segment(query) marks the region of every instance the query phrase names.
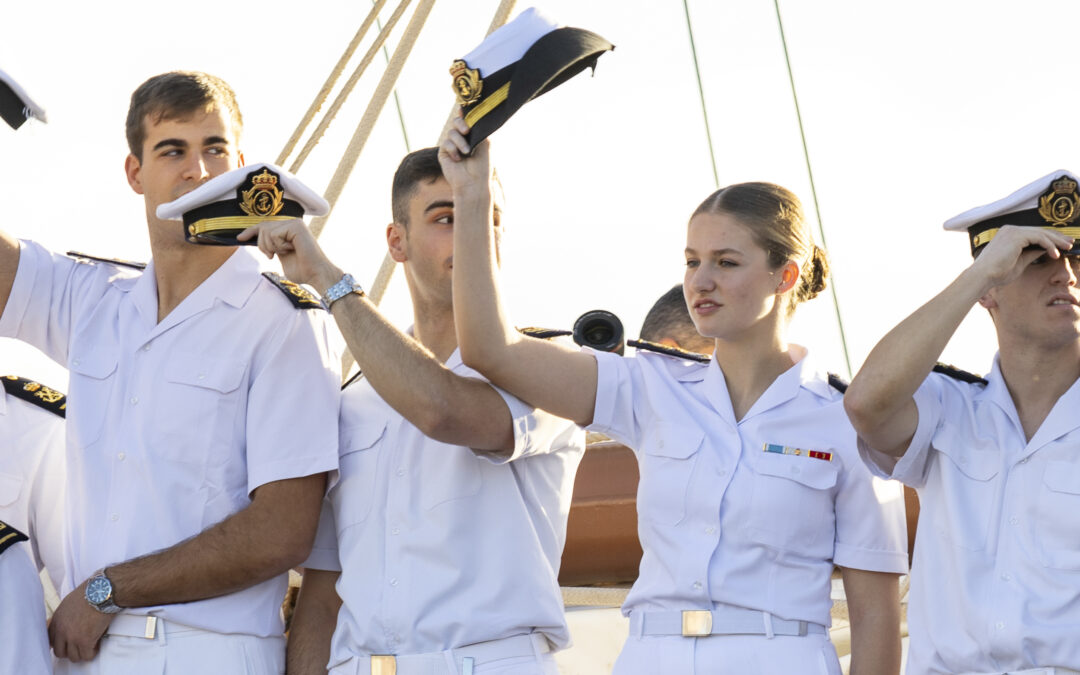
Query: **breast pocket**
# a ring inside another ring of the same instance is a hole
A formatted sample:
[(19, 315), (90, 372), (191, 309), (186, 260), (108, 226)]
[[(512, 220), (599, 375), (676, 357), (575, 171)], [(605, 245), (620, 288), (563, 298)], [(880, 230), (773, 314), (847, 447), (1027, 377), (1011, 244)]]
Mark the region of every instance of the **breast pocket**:
[(815, 557), (831, 557), (835, 531), (835, 518), (833, 492), (840, 472), (840, 461), (834, 450), (827, 448), (814, 448), (834, 455), (831, 461), (799, 455), (788, 455), (762, 452), (751, 465), (753, 480), (748, 532), (751, 539), (771, 547)]
[(995, 512), (997, 483), (994, 479), (999, 472), (999, 458), (997, 453), (984, 451), (971, 452), (971, 440), (947, 434), (935, 439), (933, 443), (940, 456), (935, 468), (938, 473), (939, 489), (933, 491), (940, 503), (929, 515), (937, 535), (964, 549), (977, 551), (985, 549), (991, 520)]
[(73, 353), (69, 363), (70, 374), (66, 423), (69, 435), (77, 447), (82, 448), (88, 447), (100, 439), (104, 428), (109, 403), (112, 397), (116, 381), (118, 359), (115, 351), (106, 349), (98, 352)]
[[(15, 513), (23, 510), (14, 508), (18, 499), (22, 491), (23, 481), (22, 476), (0, 472), (0, 513), (6, 514), (4, 518), (8, 518)], [(26, 524), (10, 523), (22, 528)]]
[(153, 401), (153, 433), (160, 433), (165, 437), (164, 441), (153, 449), (154, 455), (176, 461), (217, 465), (224, 463), (232, 453), (226, 452), (237, 429), (243, 429), (244, 421), (236, 419), (241, 409), (242, 385), (245, 368), (234, 360), (179, 355), (167, 364), (164, 370), (164, 381), (157, 390), (149, 393)]
[(330, 493), (330, 497), (335, 506), (335, 518), (339, 533), (349, 526), (364, 522), (372, 511), (377, 481), (378, 457), (377, 445), (384, 435), (386, 426), (385, 420), (354, 426), (342, 429), (340, 435), (341, 450), (339, 467), (340, 477), (338, 483)]
[(637, 501), (639, 518), (663, 525), (674, 525), (682, 521), (686, 514), (690, 479), (698, 460), (698, 454), (704, 438), (704, 433), (701, 429), (676, 426), (665, 423), (657, 423), (646, 434), (639, 454), (640, 476)]
[(1044, 565), (1052, 568), (1073, 570), (1080, 569), (1080, 464), (1066, 461), (1051, 461), (1047, 463), (1038, 500), (1038, 516), (1035, 528), (1038, 549)]
[(425, 469), (419, 473), (418, 488), (421, 494), (421, 503), (425, 509), (430, 510), (450, 502), (471, 497), (479, 493), (483, 482), (482, 467), (486, 461), (479, 459), (471, 449), (445, 444), (433, 444), (424, 448), (424, 454), (419, 460), (425, 464)]

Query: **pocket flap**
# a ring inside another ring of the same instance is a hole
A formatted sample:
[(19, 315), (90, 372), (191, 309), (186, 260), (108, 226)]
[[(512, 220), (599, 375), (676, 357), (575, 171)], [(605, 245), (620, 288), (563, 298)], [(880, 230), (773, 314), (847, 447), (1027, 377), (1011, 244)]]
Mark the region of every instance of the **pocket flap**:
[(383, 436), (386, 426), (386, 420), (369, 420), (362, 424), (356, 424), (340, 429), (339, 434), (340, 456), (372, 448)]
[(1080, 465), (1065, 461), (1048, 461), (1044, 476), (1044, 482), (1052, 491), (1074, 494), (1080, 494)]
[(688, 458), (698, 451), (704, 438), (704, 433), (700, 428), (676, 426), (672, 424), (657, 422), (646, 435), (642, 450), (646, 454), (671, 458), (682, 459)]
[(179, 355), (176, 359), (170, 360), (165, 370), (165, 379), (170, 382), (212, 389), (222, 393), (228, 393), (238, 388), (243, 378), (244, 370), (242, 365), (221, 359), (211, 359), (204, 356), (196, 357), (186, 357)]
[(753, 469), (760, 474), (788, 479), (799, 483), (811, 488), (822, 490), (831, 488), (837, 483), (839, 471), (838, 461), (835, 457), (832, 461), (801, 456), (762, 452)]
[[(954, 444), (945, 440), (942, 444), (943, 448), (938, 446), (938, 439), (934, 439), (933, 446), (938, 450), (967, 477), (980, 481), (988, 481), (999, 473), (999, 457), (997, 452), (966, 450), (962, 442)], [(970, 447), (970, 440), (967, 446)]]
[(21, 492), (23, 480), (20, 476), (4, 473), (0, 473), (0, 506), (8, 506), (14, 503), (18, 498)]
[(102, 352), (87, 352), (73, 355), (69, 360), (68, 366), (71, 371), (95, 379), (106, 379), (117, 369), (118, 359), (115, 353), (107, 350)]

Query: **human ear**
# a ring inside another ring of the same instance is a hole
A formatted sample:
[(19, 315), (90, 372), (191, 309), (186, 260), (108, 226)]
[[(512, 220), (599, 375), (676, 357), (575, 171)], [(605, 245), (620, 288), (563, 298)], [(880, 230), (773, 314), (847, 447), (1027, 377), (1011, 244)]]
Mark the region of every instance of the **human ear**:
[(777, 287), (776, 293), (784, 293), (794, 288), (799, 278), (799, 268), (794, 262), (789, 260), (780, 269), (781, 282)]
[(124, 168), (126, 177), (130, 187), (138, 194), (144, 194), (140, 178), (141, 162), (132, 154), (128, 154), (125, 160)]
[(406, 262), (408, 258), (405, 248), (405, 242), (407, 238), (407, 232), (405, 226), (398, 223), (390, 223), (387, 227), (386, 234), (388, 249), (391, 256), (395, 262)]
[(996, 301), (991, 293), (987, 293), (978, 299), (978, 303), (984, 308), (988, 310), (993, 309), (998, 307)]

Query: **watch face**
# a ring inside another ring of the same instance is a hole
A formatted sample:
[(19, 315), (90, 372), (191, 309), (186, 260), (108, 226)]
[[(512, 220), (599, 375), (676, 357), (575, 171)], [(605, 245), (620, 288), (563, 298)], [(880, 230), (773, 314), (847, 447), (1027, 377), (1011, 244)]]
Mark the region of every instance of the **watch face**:
[(110, 581), (103, 577), (94, 577), (88, 583), (86, 590), (86, 597), (93, 605), (100, 605), (106, 602), (110, 598), (112, 590)]

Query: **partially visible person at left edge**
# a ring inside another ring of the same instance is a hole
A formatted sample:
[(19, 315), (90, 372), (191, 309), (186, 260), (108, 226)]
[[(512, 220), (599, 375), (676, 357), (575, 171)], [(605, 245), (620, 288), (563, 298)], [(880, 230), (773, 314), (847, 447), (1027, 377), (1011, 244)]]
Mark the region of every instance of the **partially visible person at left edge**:
[(172, 72), (150, 78), (133, 93), (126, 126), (129, 151), (124, 167), (129, 186), (144, 199), (152, 259), (143, 273), (106, 263), (82, 263), (0, 232), (0, 334), (26, 340), (69, 368), (67, 554), (63, 599), (49, 627), (59, 673), (281, 673), (284, 669), (284, 640), (280, 608), (289, 568), (302, 562), (310, 551), (328, 474), (337, 468), (338, 359), (330, 346), (326, 315), (316, 302), (301, 302), (284, 283), (262, 274), (265, 264), (248, 248), (191, 245), (182, 226), (157, 217), (155, 208), (244, 163), (238, 144), (243, 123), (233, 92), (223, 80), (203, 73)]

